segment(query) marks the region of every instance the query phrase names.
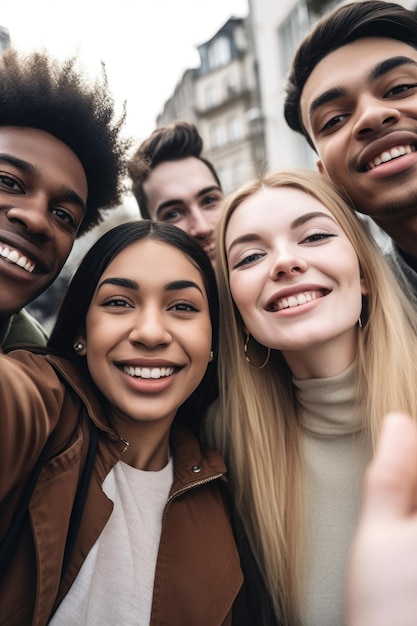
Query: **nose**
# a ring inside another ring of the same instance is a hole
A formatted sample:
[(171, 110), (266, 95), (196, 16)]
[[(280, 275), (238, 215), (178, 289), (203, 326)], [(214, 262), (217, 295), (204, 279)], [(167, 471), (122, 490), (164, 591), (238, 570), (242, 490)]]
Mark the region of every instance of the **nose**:
[(279, 280), (286, 277), (289, 278), (305, 272), (307, 270), (308, 264), (300, 255), (295, 253), (292, 248), (281, 248), (276, 254), (271, 265), (270, 276), (271, 280)]
[(45, 239), (51, 239), (52, 235), (52, 230), (49, 207), (47, 200), (42, 196), (34, 197), (32, 196), (26, 200), (20, 197), (19, 204), (10, 208), (7, 212), (7, 217), (10, 221), (20, 223), (29, 234)]
[(400, 112), (388, 101), (376, 99), (368, 96), (363, 96), (358, 111), (358, 116), (354, 126), (354, 133), (357, 138), (362, 138), (374, 132), (380, 131), (384, 128), (394, 124), (400, 119)]
[(191, 211), (190, 218), (190, 227), (189, 234), (194, 237), (198, 239), (205, 239), (209, 237), (213, 232), (213, 226), (207, 218), (204, 213), (200, 208), (196, 208)]
[(152, 306), (152, 307), (141, 308), (136, 315), (132, 317), (133, 324), (129, 333), (129, 338), (132, 343), (144, 345), (147, 349), (152, 349), (159, 346), (167, 345), (172, 341), (172, 337), (166, 322), (166, 318), (161, 311)]

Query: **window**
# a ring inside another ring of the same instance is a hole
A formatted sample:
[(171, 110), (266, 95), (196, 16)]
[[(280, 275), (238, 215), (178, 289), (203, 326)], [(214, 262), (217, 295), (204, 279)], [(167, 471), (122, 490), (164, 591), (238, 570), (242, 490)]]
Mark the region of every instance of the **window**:
[(308, 28), (309, 23), (307, 10), (304, 3), (300, 3), (296, 7), (278, 29), (279, 48), (282, 72), (282, 76), (286, 75), (290, 67), (293, 56), (298, 45)]
[(214, 85), (208, 85), (206, 89), (206, 104), (208, 108), (216, 106), (219, 102), (219, 98), (218, 91), (217, 87)]
[(228, 138), (230, 142), (234, 142), (239, 141), (242, 137), (242, 131), (240, 119), (236, 117), (228, 119)]
[(224, 91), (226, 98), (232, 98), (232, 97), (237, 95), (238, 93), (238, 88), (235, 82), (232, 78), (231, 76), (227, 76), (224, 80), (223, 83), (224, 87)]
[(237, 189), (241, 185), (249, 178), (245, 176), (245, 167), (242, 161), (236, 161), (232, 163), (231, 173), (232, 183), (233, 189)]
[(222, 189), (225, 195), (227, 195), (233, 191), (233, 186), (231, 180), (231, 175), (230, 171), (227, 167), (223, 166), (216, 167), (216, 170), (218, 175), (221, 183)]
[(208, 51), (208, 61), (210, 69), (214, 69), (225, 65), (230, 62), (231, 58), (230, 41), (225, 37), (219, 37), (212, 43)]
[(224, 138), (224, 134), (223, 129), (220, 125), (216, 124), (215, 124), (211, 126), (210, 131), (211, 144), (211, 148), (214, 149), (221, 147), (225, 143)]
[(6, 50), (10, 45), (10, 38), (8, 30), (1, 27), (0, 28), (0, 51)]

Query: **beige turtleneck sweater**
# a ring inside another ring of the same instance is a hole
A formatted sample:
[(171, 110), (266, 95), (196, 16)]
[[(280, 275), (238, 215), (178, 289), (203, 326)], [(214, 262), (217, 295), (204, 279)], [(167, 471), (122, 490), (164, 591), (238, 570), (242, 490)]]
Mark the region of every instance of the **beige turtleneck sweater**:
[(305, 522), (306, 540), (304, 586), (304, 598), (301, 609), (302, 626), (342, 626), (345, 622), (344, 602), (346, 569), (348, 555), (357, 523), (361, 500), (363, 475), (371, 456), (370, 446), (364, 444), (361, 435), (361, 418), (354, 411), (355, 398), (354, 367), (353, 363), (346, 371), (336, 377), (304, 380), (293, 379), (299, 406), (298, 414), (302, 425), (305, 468), (304, 480), (306, 511)]

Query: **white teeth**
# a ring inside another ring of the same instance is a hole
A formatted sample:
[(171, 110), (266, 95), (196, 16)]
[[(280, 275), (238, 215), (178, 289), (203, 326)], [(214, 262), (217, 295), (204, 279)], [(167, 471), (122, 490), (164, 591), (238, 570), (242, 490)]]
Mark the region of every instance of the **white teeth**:
[(388, 150), (383, 152), (370, 161), (368, 165), (368, 169), (372, 169), (382, 164), (404, 155), (415, 151), (414, 146), (410, 145), (400, 145)]
[(23, 255), (22, 255), (16, 250), (11, 250), (6, 246), (0, 246), (0, 255), (4, 258), (10, 263), (15, 264), (24, 269), (29, 273), (33, 273), (36, 266), (36, 264)]
[(323, 292), (319, 291), (307, 291), (309, 292), (304, 292), (290, 296), (287, 298), (284, 297), (272, 305), (271, 304), (270, 310), (275, 311), (280, 311), (287, 308), (291, 308), (299, 306), (309, 302), (323, 296)]
[(123, 372), (130, 376), (138, 378), (147, 379), (157, 379), (169, 376), (173, 374), (176, 368), (172, 367), (151, 368), (143, 367), (123, 366), (122, 368)]

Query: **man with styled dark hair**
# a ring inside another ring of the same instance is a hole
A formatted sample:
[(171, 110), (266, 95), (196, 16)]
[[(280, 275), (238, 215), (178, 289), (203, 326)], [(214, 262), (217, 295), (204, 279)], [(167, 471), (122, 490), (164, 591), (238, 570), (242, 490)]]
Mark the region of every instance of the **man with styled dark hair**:
[(157, 128), (138, 148), (128, 163), (128, 169), (132, 184), (132, 190), (138, 203), (142, 217), (156, 221), (171, 223), (185, 231), (198, 241), (214, 264), (215, 256), (214, 229), (220, 217), (223, 195), (220, 181), (213, 165), (202, 156), (203, 142), (195, 126), (184, 121), (177, 121), (170, 125)]
[(93, 84), (89, 84), (77, 68), (75, 56), (60, 64), (42, 51), (24, 55), (8, 49), (0, 58), (0, 346), (4, 348), (21, 343), (44, 343), (46, 334), (22, 308), (39, 296), (54, 280), (62, 268), (72, 248), (75, 238), (85, 233), (102, 220), (102, 210), (115, 207), (121, 200), (126, 157), (129, 141), (120, 135), (125, 115), (115, 118), (114, 102), (108, 90), (105, 74)]
[(322, 18), (301, 43), (294, 57), (289, 78), (285, 106), (285, 117), (290, 127), (303, 134), (318, 155), (318, 167), (352, 203), (358, 211), (371, 217), (392, 239), (391, 262), (411, 301), (417, 305), (417, 13), (394, 3), (377, 0), (367, 0), (341, 6)]

